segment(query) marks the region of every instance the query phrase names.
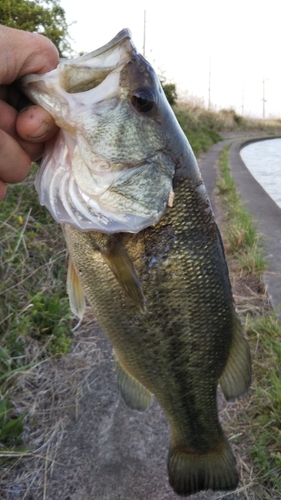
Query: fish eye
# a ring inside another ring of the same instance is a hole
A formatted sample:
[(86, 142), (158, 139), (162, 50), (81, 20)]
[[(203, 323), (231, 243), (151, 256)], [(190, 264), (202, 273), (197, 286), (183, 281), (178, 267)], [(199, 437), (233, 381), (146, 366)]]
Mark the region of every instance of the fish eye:
[(133, 105), (138, 111), (143, 112), (147, 112), (151, 110), (154, 106), (155, 102), (155, 98), (154, 94), (150, 89), (146, 88), (139, 88), (133, 92), (133, 94), (131, 98), (131, 101)]

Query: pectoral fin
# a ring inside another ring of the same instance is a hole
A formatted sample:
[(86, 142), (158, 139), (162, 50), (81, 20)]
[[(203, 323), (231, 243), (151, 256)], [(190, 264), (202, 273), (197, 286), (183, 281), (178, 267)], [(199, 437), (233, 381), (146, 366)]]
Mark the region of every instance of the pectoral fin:
[(243, 334), (242, 327), (238, 318), (235, 315), (234, 320), (235, 324), (233, 337), (227, 362), (222, 375), (219, 380), (222, 391), (227, 400), (232, 400), (244, 394), (249, 388), (251, 381), (251, 358), (249, 346)]
[(132, 409), (142, 412), (148, 409), (151, 403), (152, 399), (152, 394), (139, 382), (123, 367), (117, 357), (116, 353), (114, 353), (115, 359), (115, 370), (116, 376), (117, 386), (125, 403)]
[(67, 284), (67, 291), (69, 298), (70, 307), (72, 312), (82, 320), (84, 314), (85, 308), (85, 298), (84, 293), (80, 279), (77, 273), (70, 256), (68, 261)]
[(145, 298), (142, 289), (141, 282), (138, 277), (137, 272), (133, 263), (129, 256), (117, 239), (111, 239), (111, 244), (105, 249), (100, 249), (103, 258), (112, 271), (117, 280), (124, 291), (133, 301), (138, 308), (142, 313), (146, 313)]

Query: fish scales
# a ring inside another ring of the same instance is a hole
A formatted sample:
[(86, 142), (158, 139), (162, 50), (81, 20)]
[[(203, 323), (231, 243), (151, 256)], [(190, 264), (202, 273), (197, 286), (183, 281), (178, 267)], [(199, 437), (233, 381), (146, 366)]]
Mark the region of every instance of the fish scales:
[[(238, 325), (231, 294), (229, 279), (218, 230), (212, 214), (204, 202), (194, 189), (190, 190), (190, 181), (182, 179), (173, 185), (176, 194), (174, 206), (170, 208), (156, 227), (143, 230), (135, 235), (119, 234), (115, 236), (128, 253), (136, 268), (143, 288), (147, 311), (145, 315), (139, 313), (120, 287), (99, 251), (99, 233), (80, 233), (69, 225), (65, 227), (69, 251), (91, 305), (101, 326), (110, 339), (120, 363), (126, 370), (155, 396), (163, 409), (171, 425), (172, 441), (195, 454), (207, 454), (221, 446), (221, 441), (225, 442), (218, 418), (216, 395), (217, 382), (225, 366), (234, 332)], [(231, 487), (236, 486), (237, 476), (235, 472)], [(197, 491), (198, 484), (190, 487), (190, 492)], [(233, 478), (234, 461), (229, 459)], [(217, 487), (203, 482), (202, 487)], [(220, 482), (219, 490), (226, 486)]]
[[(167, 380), (167, 363), (174, 365), (178, 355), (185, 364), (179, 366), (178, 370), (192, 369), (193, 365), (197, 371), (196, 378), (201, 378), (203, 368), (200, 363), (207, 360), (206, 372), (209, 373), (211, 363), (214, 371), (214, 379), (220, 376), (227, 357), (231, 335), (233, 304), (224, 293), (229, 287), (226, 267), (214, 266), (214, 259), (218, 261), (217, 250), (218, 244), (216, 231), (211, 228), (210, 234), (213, 240), (213, 245), (209, 244), (206, 255), (206, 243), (202, 237), (202, 229), (206, 231), (206, 212), (202, 209), (202, 220), (196, 217), (192, 225), (185, 215), (189, 205), (186, 193), (186, 183), (181, 183), (181, 192), (177, 194), (177, 201), (156, 228), (150, 228), (133, 236), (118, 235), (119, 240), (127, 251), (137, 269), (146, 299), (147, 309), (146, 315), (136, 314), (136, 307), (128, 302), (127, 298), (101, 256), (95, 238), (98, 243), (99, 236), (94, 233), (85, 233), (76, 235), (77, 248), (73, 242), (75, 230), (70, 227), (65, 228), (70, 252), (87, 295), (101, 325), (108, 334), (116, 350), (120, 350), (130, 372), (156, 395), (155, 387), (151, 387), (151, 372), (145, 373), (143, 365), (157, 367), (154, 371), (161, 384), (163, 379)], [(131, 358), (136, 349), (140, 351), (138, 355), (138, 362), (141, 366), (140, 373), (136, 373), (127, 357)], [(156, 358), (146, 355), (150, 348), (157, 354)], [(108, 305), (113, 299), (115, 307), (109, 310)], [(158, 341), (165, 350), (156, 350)], [(225, 342), (225, 335), (229, 335), (229, 343)], [(123, 351), (126, 344), (126, 359)], [(197, 241), (193, 236), (197, 230)], [(200, 349), (202, 341), (205, 348)], [(194, 355), (195, 348), (199, 355)], [(123, 347), (118, 349), (119, 342)], [(180, 212), (177, 204), (181, 204)], [(99, 284), (97, 292), (95, 284)], [(215, 310), (217, 314), (209, 313)], [(186, 347), (180, 350), (181, 345)]]
[(107, 45), (72, 61), (61, 62), (57, 69), (45, 75), (29, 75), (22, 80), (22, 87), (31, 100), (47, 109), (62, 129), (47, 149), (36, 182), (41, 201), (62, 225), (69, 253), (69, 261), (67, 285), (72, 311), (82, 319), (85, 304), (84, 293), (88, 299), (100, 324), (113, 345), (117, 385), (126, 404), (134, 410), (146, 411), (155, 395), (170, 424), (171, 440), (168, 458), (168, 472), (170, 484), (178, 495), (186, 496), (204, 489), (223, 490), (235, 489), (239, 480), (233, 454), (219, 422), (216, 393), (218, 382), (227, 400), (234, 399), (248, 390), (251, 379), (250, 351), (235, 309), (222, 242), (194, 155), (165, 97), (153, 69), (135, 49), (129, 30), (123, 30)]

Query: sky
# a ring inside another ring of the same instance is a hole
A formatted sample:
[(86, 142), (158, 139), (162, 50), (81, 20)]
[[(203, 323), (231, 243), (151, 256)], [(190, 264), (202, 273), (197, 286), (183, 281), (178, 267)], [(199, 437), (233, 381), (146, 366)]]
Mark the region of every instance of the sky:
[(165, 77), (167, 81), (175, 83), (181, 97), (191, 99), (208, 107), (209, 103), (209, 86), (211, 107), (216, 110), (233, 108), (237, 113), (258, 118), (263, 118), (263, 97), (265, 101), (265, 118), (281, 117), (281, 34), (280, 23), (281, 5), (280, 0), (191, 0), (171, 0), (166, 2), (158, 0), (144, 0), (136, 2), (132, 0), (61, 0), (61, 5), (65, 11), (70, 34), (73, 40), (72, 46), (75, 53), (93, 51), (109, 41), (123, 28), (129, 28), (138, 51), (143, 54), (144, 36), (144, 10), (146, 14), (146, 34), (145, 55), (158, 74)]

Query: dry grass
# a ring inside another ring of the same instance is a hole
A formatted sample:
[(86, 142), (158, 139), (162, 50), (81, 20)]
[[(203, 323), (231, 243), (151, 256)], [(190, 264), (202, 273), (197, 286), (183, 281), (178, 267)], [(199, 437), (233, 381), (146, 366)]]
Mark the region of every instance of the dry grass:
[(63, 357), (49, 357), (42, 361), (41, 347), (38, 343), (33, 346), (33, 357), (37, 356), (37, 364), (32, 369), (26, 370), (11, 390), (11, 397), (17, 413), (25, 413), (24, 424), (23, 451), (7, 451), (0, 453), (2, 464), (0, 471), (0, 498), (4, 500), (17, 499), (21, 500), (43, 498), (46, 491), (47, 477), (55, 468), (57, 463), (57, 453), (65, 434), (66, 427), (70, 424), (69, 415), (73, 414), (78, 418), (80, 411), (80, 401), (86, 392), (91, 392), (88, 380), (95, 365), (100, 362), (100, 352), (97, 347), (95, 333), (97, 325), (90, 311), (79, 329), (79, 335), (74, 337), (71, 352)]
[(189, 97), (191, 98), (179, 99), (175, 108), (176, 113), (180, 112), (186, 116), (186, 121), (191, 129), (195, 130), (197, 128), (208, 127), (219, 132), (226, 131), (234, 131), (245, 130), (249, 131), (256, 130), (265, 131), (269, 133), (276, 134), (280, 133), (281, 129), (281, 119), (266, 119), (268, 120), (255, 119), (248, 116), (243, 116), (236, 113), (234, 109), (206, 109), (203, 104), (202, 101), (195, 96)]

